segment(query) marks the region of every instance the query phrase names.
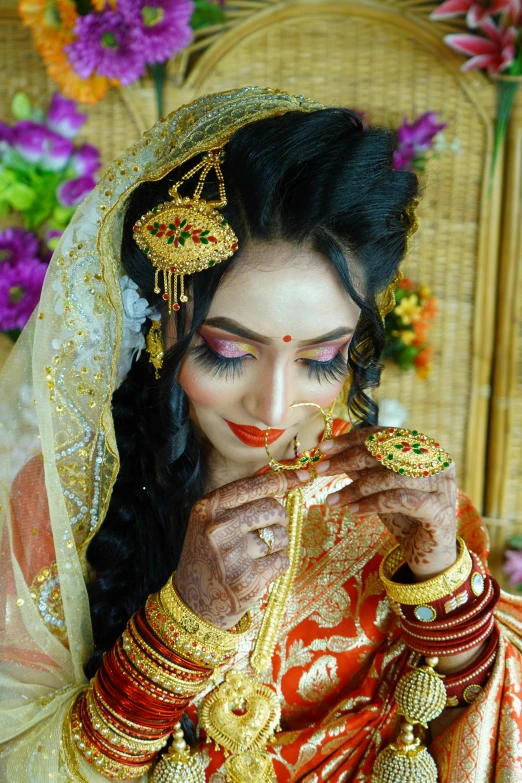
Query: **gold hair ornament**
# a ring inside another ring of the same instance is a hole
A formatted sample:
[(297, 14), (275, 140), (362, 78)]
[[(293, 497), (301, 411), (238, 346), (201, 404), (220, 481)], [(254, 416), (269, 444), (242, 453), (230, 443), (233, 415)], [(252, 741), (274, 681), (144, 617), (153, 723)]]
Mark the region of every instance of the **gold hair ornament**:
[[(400, 268), (396, 273), (391, 283), (378, 297), (378, 305), (380, 314), (383, 321), (388, 314), (395, 308), (395, 291), (404, 276)], [(408, 230), (406, 236), (404, 257), (408, 254), (411, 237), (415, 234), (419, 227), (417, 214), (418, 200), (414, 199), (406, 208), (403, 213), (408, 225)]]
[(149, 362), (153, 364), (155, 371), (155, 375), (156, 379), (159, 379), (163, 361), (164, 353), (162, 341), (161, 326), (161, 320), (153, 320), (146, 338), (146, 349), (149, 354)]
[[(184, 276), (208, 269), (234, 254), (238, 246), (238, 240), (233, 230), (218, 210), (227, 204), (221, 164), (224, 159), (224, 150), (220, 148), (204, 152), (203, 159), (168, 190), (173, 201), (163, 203), (155, 207), (140, 218), (133, 227), (134, 238), (137, 244), (150, 259), (155, 269), (154, 293), (161, 293), (158, 275), (163, 274), (163, 299), (168, 302), (168, 312), (180, 310), (180, 304), (188, 301), (184, 286)], [(220, 201), (206, 201), (200, 197), (207, 175), (213, 168), (217, 173)], [(178, 187), (200, 170), (199, 182), (192, 197), (182, 197), (178, 192)]]

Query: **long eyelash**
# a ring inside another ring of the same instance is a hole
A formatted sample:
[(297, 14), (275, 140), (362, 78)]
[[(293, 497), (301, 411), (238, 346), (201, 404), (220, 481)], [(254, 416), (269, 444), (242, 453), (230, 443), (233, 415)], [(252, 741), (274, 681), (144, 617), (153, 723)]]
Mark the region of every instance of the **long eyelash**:
[(193, 353), (194, 359), (200, 366), (209, 371), (215, 376), (221, 377), (228, 381), (240, 376), (242, 372), (244, 362), (247, 357), (224, 358), (217, 353), (204, 341), (201, 345), (194, 348)]
[(314, 377), (320, 384), (324, 381), (332, 383), (342, 380), (346, 377), (348, 369), (346, 360), (340, 350), (333, 359), (327, 362), (321, 362), (313, 360), (302, 360), (307, 365), (309, 377)]

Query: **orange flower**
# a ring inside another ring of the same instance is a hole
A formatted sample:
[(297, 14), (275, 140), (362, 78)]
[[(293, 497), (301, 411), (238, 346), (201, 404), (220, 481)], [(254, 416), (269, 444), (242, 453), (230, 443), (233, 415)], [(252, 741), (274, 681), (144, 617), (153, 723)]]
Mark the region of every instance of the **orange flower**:
[(416, 289), (416, 286), (409, 278), (405, 277), (399, 282), (398, 287), (399, 288), (406, 290), (412, 290), (412, 291)]
[(424, 349), (415, 357), (414, 362), (418, 377), (424, 380), (430, 375), (432, 369), (431, 366), (431, 362), (433, 351), (433, 347), (428, 347)]
[(49, 76), (53, 79), (66, 97), (85, 103), (97, 103), (105, 94), (112, 83), (117, 85), (117, 82), (95, 75), (87, 79), (82, 79), (73, 71), (63, 47), (74, 39), (73, 28), (78, 16), (74, 0), (20, 0), (19, 8), (22, 19), (27, 26), (31, 28), (36, 47), (41, 56)]
[(426, 318), (432, 320), (439, 311), (435, 298), (431, 297), (423, 304), (423, 308), (422, 315)]

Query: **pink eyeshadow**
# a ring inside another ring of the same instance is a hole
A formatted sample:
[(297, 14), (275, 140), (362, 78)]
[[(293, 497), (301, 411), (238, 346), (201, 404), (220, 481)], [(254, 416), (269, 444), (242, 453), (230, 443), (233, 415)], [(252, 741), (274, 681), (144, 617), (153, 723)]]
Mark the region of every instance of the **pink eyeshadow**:
[(211, 336), (207, 333), (204, 337), (200, 335), (216, 353), (225, 358), (239, 358), (248, 354), (252, 354), (255, 355), (255, 351), (252, 346), (242, 343), (237, 343), (233, 341), (220, 339)]

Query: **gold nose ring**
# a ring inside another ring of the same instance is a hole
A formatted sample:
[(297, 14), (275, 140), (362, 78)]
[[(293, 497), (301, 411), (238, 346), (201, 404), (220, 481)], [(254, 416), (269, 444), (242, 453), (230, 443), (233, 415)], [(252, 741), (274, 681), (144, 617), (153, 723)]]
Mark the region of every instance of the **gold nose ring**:
[[(321, 458), (322, 454), (319, 445), (309, 450), (306, 450), (291, 463), (287, 464), (282, 463), (277, 460), (271, 455), (268, 444), (268, 436), (271, 428), (267, 427), (264, 436), (264, 444), (265, 450), (269, 459), (269, 468), (277, 472), (282, 471), (305, 469), (309, 469), (312, 478), (316, 478), (315, 465)], [(320, 405), (310, 402), (295, 403), (289, 406), (291, 408), (306, 406), (312, 406), (317, 408), (322, 414), (324, 421), (324, 430), (320, 442), (332, 438), (334, 400), (329, 409), (323, 409)]]

